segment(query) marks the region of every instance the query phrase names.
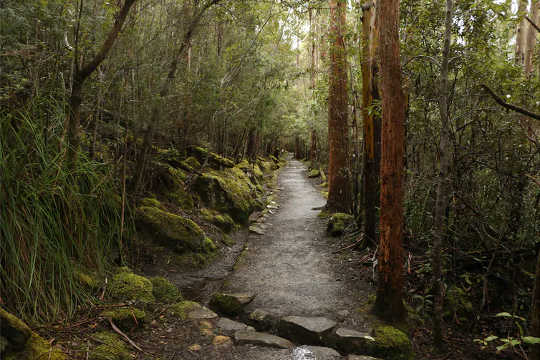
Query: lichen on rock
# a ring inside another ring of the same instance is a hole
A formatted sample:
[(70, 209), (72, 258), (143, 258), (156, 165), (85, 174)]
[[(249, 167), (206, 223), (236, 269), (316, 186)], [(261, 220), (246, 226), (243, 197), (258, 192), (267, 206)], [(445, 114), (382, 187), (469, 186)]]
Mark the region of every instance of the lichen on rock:
[(142, 276), (127, 272), (121, 272), (114, 275), (109, 289), (111, 296), (116, 299), (125, 300), (132, 300), (139, 301), (143, 303), (150, 303), (156, 301), (152, 293), (153, 289), (152, 282), (148, 279)]
[(162, 277), (154, 277), (150, 279), (152, 283), (153, 287), (153, 294), (156, 299), (161, 302), (166, 303), (172, 303), (182, 298), (181, 294), (177, 287), (168, 280)]
[(90, 360), (131, 360), (131, 354), (127, 349), (125, 344), (116, 334), (109, 332), (98, 332), (91, 337), (101, 344), (91, 350), (89, 357)]
[(172, 249), (181, 252), (188, 250), (197, 250), (201, 249), (202, 243), (205, 238), (204, 232), (196, 223), (191, 220), (175, 214), (164, 211), (155, 207), (142, 206), (137, 209), (137, 221), (139, 229), (145, 232), (155, 240)]

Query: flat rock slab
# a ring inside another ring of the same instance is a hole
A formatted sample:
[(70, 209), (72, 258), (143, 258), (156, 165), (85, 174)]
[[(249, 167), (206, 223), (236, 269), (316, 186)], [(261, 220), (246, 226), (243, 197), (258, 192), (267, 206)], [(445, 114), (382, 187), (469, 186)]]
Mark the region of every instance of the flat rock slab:
[(334, 360), (341, 359), (341, 355), (335, 350), (331, 348), (314, 346), (306, 346), (306, 348), (312, 352), (315, 356), (316, 360)]
[(368, 353), (375, 343), (375, 339), (368, 333), (345, 328), (339, 328), (324, 338), (324, 342), (329, 345), (343, 352), (348, 353), (357, 354)]
[(332, 329), (336, 326), (336, 322), (332, 320), (322, 317), (309, 317), (289, 316), (281, 319), (278, 326), (279, 335), (283, 336), (295, 342), (310, 345), (317, 345), (321, 343), (323, 337), (330, 333)]
[(265, 233), (265, 232), (261, 227), (255, 226), (254, 227), (253, 225), (249, 227), (249, 231), (257, 235), (264, 235)]
[(215, 293), (212, 297), (209, 304), (211, 308), (219, 313), (222, 313), (230, 315), (236, 315), (242, 312), (243, 309), (255, 298), (255, 294), (245, 293)]
[(216, 313), (205, 307), (201, 306), (200, 308), (197, 308), (193, 310), (188, 313), (187, 318), (191, 320), (198, 320), (211, 319), (215, 319), (219, 317)]
[(254, 331), (255, 329), (243, 323), (234, 321), (227, 318), (220, 318), (217, 324), (217, 326), (221, 331), (226, 332), (234, 332), (244, 330), (250, 331)]
[(363, 355), (347, 355), (349, 356), (345, 359), (348, 360), (383, 360), (381, 359), (372, 357)]
[(291, 342), (286, 339), (276, 336), (265, 333), (258, 332), (252, 331), (242, 330), (236, 332), (234, 336), (235, 342), (239, 345), (249, 344), (261, 346), (265, 346), (278, 348), (285, 349), (293, 348), (294, 346)]
[(246, 322), (255, 327), (259, 331), (265, 331), (272, 330), (276, 329), (279, 321), (278, 317), (265, 310), (261, 309), (256, 309), (250, 313), (247, 317)]

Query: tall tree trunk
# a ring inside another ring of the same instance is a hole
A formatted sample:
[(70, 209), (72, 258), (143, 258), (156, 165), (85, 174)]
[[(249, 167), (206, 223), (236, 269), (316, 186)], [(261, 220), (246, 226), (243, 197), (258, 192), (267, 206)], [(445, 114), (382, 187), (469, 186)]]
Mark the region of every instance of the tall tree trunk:
[[(81, 141), (80, 136), (80, 106), (82, 102), (82, 89), (85, 81), (97, 68), (105, 59), (112, 48), (120, 32), (132, 6), (137, 0), (125, 0), (124, 4), (115, 16), (115, 21), (104, 42), (98, 52), (90, 62), (80, 68), (79, 63), (79, 41), (77, 40), (74, 57), (75, 64), (72, 89), (69, 101), (69, 109), (66, 120), (67, 136), (67, 162), (69, 168), (74, 168), (77, 161)], [(77, 39), (79, 38), (79, 25), (77, 25)], [(81, 1), (81, 12), (83, 5)]]
[[(536, 275), (534, 285), (532, 300), (530, 320), (530, 335), (536, 337), (540, 337), (540, 251), (537, 257), (536, 271)], [(529, 360), (540, 360), (540, 345), (534, 345), (531, 350)]]
[(519, 0), (518, 10), (517, 15), (521, 20), (518, 25), (516, 33), (515, 58), (515, 62), (520, 65), (524, 65), (525, 61), (526, 47), (526, 37), (528, 25), (525, 15), (527, 14), (527, 8), (528, 0)]
[(434, 305), (433, 324), (433, 333), (435, 345), (440, 348), (442, 344), (442, 331), (441, 327), (443, 307), (442, 278), (442, 266), (441, 259), (442, 245), (447, 232), (445, 214), (448, 203), (451, 181), (450, 176), (451, 154), (451, 135), (450, 131), (448, 74), (453, 4), (453, 0), (446, 0), (446, 10), (445, 33), (442, 55), (440, 83), (439, 109), (441, 121), (441, 130), (439, 148), (439, 169), (437, 191), (434, 215), (432, 260), (433, 276)]
[(381, 121), (379, 116), (376, 111), (370, 111), (375, 101), (380, 99), (377, 81), (378, 65), (376, 59), (378, 34), (377, 36), (376, 11), (375, 5), (369, 3), (364, 8), (363, 12), (362, 25), (363, 46), (362, 51), (362, 98), (363, 104), (362, 109), (364, 140), (364, 178), (362, 184), (362, 194), (364, 221), (364, 233), (368, 240), (376, 244), (377, 240), (376, 230), (377, 228), (377, 210), (379, 207), (379, 202), (381, 142)]
[(312, 129), (311, 134), (311, 139), (310, 156), (311, 166), (314, 168), (318, 167), (318, 158), (317, 154), (318, 152), (317, 137), (317, 133), (315, 129)]
[(405, 97), (402, 88), (402, 82), (400, 62), (400, 50), (398, 30), (399, 24), (399, 0), (380, 0), (377, 4), (377, 13), (379, 29), (379, 52), (381, 76), (382, 112), (381, 200), (380, 232), (380, 238), (378, 258), (378, 268), (379, 278), (375, 308), (376, 313), (384, 319), (391, 322), (398, 322), (407, 317), (402, 297), (403, 287), (403, 254), (402, 245), (404, 218), (403, 213), (403, 198), (404, 188), (403, 184), (404, 170)]
[(345, 29), (347, 0), (330, 0), (330, 71), (329, 88), (328, 111), (329, 171), (328, 177), (329, 189), (328, 200), (326, 206), (329, 211), (350, 212), (352, 206), (351, 189), (351, 178), (349, 166), (349, 153), (348, 108), (346, 59), (344, 37), (343, 33)]
[[(528, 30), (526, 36), (526, 48), (524, 64), (525, 74), (528, 78), (531, 76), (534, 69), (533, 66), (534, 54), (535, 50), (538, 31), (532, 26), (528, 23)], [(540, 1), (536, 1), (532, 0), (529, 18), (536, 24), (540, 24)]]

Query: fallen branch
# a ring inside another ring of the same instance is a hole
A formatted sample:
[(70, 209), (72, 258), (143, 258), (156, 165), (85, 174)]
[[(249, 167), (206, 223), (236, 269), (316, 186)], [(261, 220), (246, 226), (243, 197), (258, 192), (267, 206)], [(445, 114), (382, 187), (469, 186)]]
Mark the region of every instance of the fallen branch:
[(480, 86), (485, 89), (494, 100), (500, 105), (506, 108), (522, 114), (537, 120), (540, 120), (540, 114), (537, 114), (512, 104), (510, 104), (506, 102), (500, 97), (493, 92), (489, 87), (483, 84)]
[(133, 347), (142, 352), (144, 351), (134, 342), (124, 333), (114, 324), (111, 318), (108, 318), (109, 322), (113, 330), (126, 339)]
[(358, 240), (352, 244), (345, 247), (344, 247), (332, 252), (334, 254), (335, 254), (348, 249), (353, 248), (362, 243), (364, 239), (363, 233), (359, 240)]

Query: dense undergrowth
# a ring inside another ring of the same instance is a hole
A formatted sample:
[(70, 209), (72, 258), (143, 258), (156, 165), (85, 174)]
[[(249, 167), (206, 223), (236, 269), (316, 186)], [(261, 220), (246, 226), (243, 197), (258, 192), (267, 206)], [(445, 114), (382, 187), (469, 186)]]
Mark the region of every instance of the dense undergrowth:
[[(70, 169), (66, 166), (63, 140), (64, 104), (51, 97), (34, 97), (24, 108), (16, 112), (1, 111), (0, 116), (0, 239), (0, 291), (2, 303), (28, 319), (43, 321), (67, 317), (73, 314), (78, 306), (91, 300), (91, 296), (78, 277), (82, 266), (101, 273), (118, 253), (121, 224), (121, 203), (111, 165), (96, 162), (82, 156), (75, 168)], [(132, 231), (128, 220), (124, 226), (124, 232)]]

